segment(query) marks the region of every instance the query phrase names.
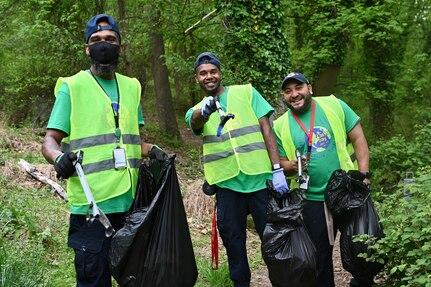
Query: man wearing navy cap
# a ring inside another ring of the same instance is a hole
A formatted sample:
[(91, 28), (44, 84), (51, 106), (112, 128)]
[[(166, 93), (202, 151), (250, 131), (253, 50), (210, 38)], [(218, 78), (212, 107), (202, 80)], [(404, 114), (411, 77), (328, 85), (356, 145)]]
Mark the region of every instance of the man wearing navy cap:
[[(269, 118), (274, 110), (255, 88), (249, 84), (241, 85), (223, 86), (221, 82), (222, 77), (220, 60), (212, 53), (204, 52), (198, 56), (194, 65), (195, 79), (207, 96), (199, 103), (187, 111), (185, 119), (196, 135), (203, 135), (203, 155), (205, 178), (216, 194), (217, 204), (217, 217), (218, 229), (227, 253), (230, 277), (236, 287), (250, 285), (250, 271), (247, 258), (246, 237), (247, 215), (251, 213), (257, 233), (262, 238), (265, 222), (269, 194), (266, 184), (266, 180), (271, 180), (277, 192), (282, 195), (287, 193), (289, 189), (281, 167), (275, 139), (271, 129)], [(217, 111), (216, 100), (220, 105), (221, 110), (227, 114), (232, 113), (234, 117), (227, 121), (223, 127), (220, 126), (220, 117)]]
[[(333, 171), (341, 168), (345, 171), (359, 169), (364, 175), (364, 182), (369, 185), (369, 151), (367, 142), (360, 123), (360, 118), (346, 103), (332, 95), (324, 97), (312, 97), (312, 86), (304, 75), (293, 71), (287, 75), (282, 82), (281, 88), (285, 103), (289, 110), (273, 122), (282, 166), (286, 175), (290, 177), (298, 173), (298, 164), (295, 152), (297, 148), (303, 156), (303, 167), (306, 167), (309, 178), (309, 186), (305, 192), (307, 200), (303, 210), (304, 222), (317, 249), (318, 287), (335, 287), (332, 259), (334, 232), (333, 227), (337, 228), (337, 222), (332, 226), (331, 216), (324, 203), (324, 191)], [(373, 278), (352, 278), (350, 286), (356, 286), (367, 287), (373, 284)], [(357, 162), (352, 161), (351, 150), (354, 150)], [(346, 145), (346, 138), (349, 142), (353, 145)], [(294, 187), (294, 180), (290, 183)]]
[(112, 237), (105, 237), (105, 229), (97, 219), (90, 224), (86, 220), (86, 214), (89, 210), (89, 205), (74, 166), (73, 162), (77, 159), (76, 151), (84, 151), (82, 166), (90, 188), (98, 207), (106, 214), (114, 229), (117, 230), (123, 226), (123, 218), (131, 205), (136, 188), (139, 168), (143, 155), (162, 160), (167, 156), (161, 149), (154, 145), (141, 142), (140, 129), (144, 124), (140, 102), (141, 86), (137, 79), (127, 77), (116, 72), (119, 60), (119, 56), (123, 49), (121, 44), (120, 31), (113, 17), (105, 14), (99, 14), (90, 19), (86, 25), (85, 42), (85, 51), (91, 62), (90, 68), (69, 77), (60, 77), (57, 81), (54, 91), (56, 99), (48, 124), (42, 148), (42, 152), (47, 161), (53, 164), (59, 178), (67, 179), (67, 191), (70, 208), (70, 222), (68, 244), (75, 252), (76, 286), (111, 286), (108, 255)]

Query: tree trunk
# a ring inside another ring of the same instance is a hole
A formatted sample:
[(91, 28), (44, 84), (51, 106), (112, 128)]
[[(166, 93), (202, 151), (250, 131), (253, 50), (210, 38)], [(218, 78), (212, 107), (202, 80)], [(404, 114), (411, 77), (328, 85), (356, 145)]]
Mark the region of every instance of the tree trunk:
[(156, 99), (156, 106), (159, 122), (164, 130), (170, 135), (175, 138), (180, 139), (180, 136), (173, 106), (172, 93), (171, 95), (167, 66), (164, 58), (165, 54), (164, 47), (164, 42), (162, 34), (159, 32), (160, 28), (160, 12), (153, 6), (154, 10), (152, 20), (154, 24), (152, 31), (150, 33), (150, 43), (152, 62), (152, 67)]
[(120, 26), (120, 30), (121, 34), (122, 44), (124, 44), (126, 49), (123, 51), (122, 56), (123, 60), (125, 64), (125, 73), (128, 77), (132, 75), (132, 71), (131, 62), (128, 53), (128, 47), (130, 50), (130, 45), (127, 41), (127, 26), (125, 21), (126, 17), (125, 6), (125, 0), (118, 0), (118, 9), (119, 17), (118, 21)]
[[(194, 77), (190, 77), (189, 80), (190, 78), (189, 84), (191, 88), (191, 105), (193, 106), (200, 101), (201, 97), (200, 98), (198, 90), (193, 88), (196, 84), (196, 81)], [(197, 55), (195, 47), (196, 47), (195, 42), (196, 42), (194, 37), (193, 34), (190, 36), (191, 40), (191, 45), (189, 51), (189, 52), (191, 55), (195, 55), (196, 58), (197, 56)]]
[(364, 54), (368, 64), (368, 68), (371, 72), (369, 74), (375, 77), (375, 81), (371, 85), (370, 89), (374, 92), (369, 95), (370, 125), (373, 137), (377, 139), (381, 139), (391, 135), (392, 127), (394, 120), (394, 102), (392, 90), (392, 87), (387, 83), (393, 79), (393, 77), (389, 65), (392, 55), (390, 50), (381, 45), (381, 41), (365, 41)]
[(105, 0), (95, 0), (95, 15), (103, 13), (105, 6)]
[[(186, 75), (178, 69), (174, 69), (173, 72), (174, 84), (176, 100), (178, 101), (180, 97), (184, 94), (184, 79)], [(180, 54), (182, 58), (183, 57), (186, 58), (184, 50), (184, 44), (179, 42), (177, 42), (174, 46), (172, 51), (176, 54)]]
[(334, 88), (341, 68), (340, 65), (332, 64), (323, 64), (320, 72), (316, 78), (315, 82), (313, 84), (313, 94), (316, 96), (324, 96), (333, 94)]

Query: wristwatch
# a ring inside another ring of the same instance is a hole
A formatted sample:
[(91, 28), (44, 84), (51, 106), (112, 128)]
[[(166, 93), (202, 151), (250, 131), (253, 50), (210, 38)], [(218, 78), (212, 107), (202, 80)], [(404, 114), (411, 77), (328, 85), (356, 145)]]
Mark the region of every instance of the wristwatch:
[(278, 163), (274, 164), (273, 165), (273, 170), (276, 170), (281, 168), (280, 164)]
[(360, 172), (366, 177), (364, 178), (370, 179), (371, 177), (371, 173), (369, 172)]

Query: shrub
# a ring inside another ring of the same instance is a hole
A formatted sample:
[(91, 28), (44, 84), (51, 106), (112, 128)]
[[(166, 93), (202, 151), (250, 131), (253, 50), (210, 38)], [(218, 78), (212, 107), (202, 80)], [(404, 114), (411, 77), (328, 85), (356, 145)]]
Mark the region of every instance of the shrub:
[(424, 123), (426, 124), (414, 126), (416, 131), (413, 138), (407, 139), (403, 136), (395, 136), (387, 140), (378, 142), (370, 148), (371, 154), (371, 170), (373, 173), (373, 185), (377, 190), (384, 189), (386, 192), (395, 190), (398, 182), (405, 176), (406, 172), (410, 171), (416, 174), (422, 173), (429, 169), (431, 165), (431, 158), (426, 154), (431, 148), (431, 143), (428, 136), (431, 132), (431, 123)]
[(409, 186), (410, 196), (408, 200), (404, 199), (405, 191), (405, 187), (399, 185), (395, 192), (381, 195), (381, 203), (377, 205), (382, 224), (384, 225), (385, 238), (379, 240), (377, 244), (372, 247), (376, 251), (370, 260), (382, 260), (384, 257), (388, 259), (385, 269), (388, 277), (386, 283), (394, 283), (398, 282), (399, 286), (431, 286), (431, 243), (431, 174), (428, 173), (416, 178), (416, 183)]

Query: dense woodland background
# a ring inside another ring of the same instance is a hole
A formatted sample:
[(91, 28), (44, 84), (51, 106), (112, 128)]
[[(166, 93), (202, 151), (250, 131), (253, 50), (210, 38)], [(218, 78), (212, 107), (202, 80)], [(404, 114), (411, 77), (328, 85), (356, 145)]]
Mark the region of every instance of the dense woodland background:
[(0, 64), (0, 92), (1, 110), (8, 114), (8, 123), (20, 126), (30, 122), (36, 125), (45, 125), (53, 102), (53, 86), (58, 76), (67, 76), (89, 67), (89, 61), (84, 52), (84, 35), (86, 21), (95, 14), (104, 12), (113, 15), (120, 25), (123, 42), (127, 48), (124, 54), (120, 72), (138, 78), (143, 86), (143, 106), (151, 98), (155, 98), (160, 123), (165, 131), (173, 136), (178, 136), (178, 118), (200, 98), (199, 89), (193, 78), (193, 62), (198, 54), (207, 50), (216, 53), (221, 58), (225, 84), (250, 82), (276, 107), (281, 109), (279, 86), (281, 79), (290, 71), (300, 71), (307, 75), (314, 85), (315, 95), (327, 95), (333, 93), (347, 102), (361, 115), (369, 140), (386, 139), (397, 134), (412, 136), (414, 124), (428, 122), (431, 72), (429, 58), (431, 45), (430, 4), (428, 0), (403, 1), (399, 0), (374, 1), (370, 0), (353, 1), (349, 0), (319, 1), (300, 0), (212, 1), (195, 0), (173, 1), (117, 0), (72, 1), (38, 0), (25, 1), (1, 0), (0, 5)]
[[(333, 94), (347, 102), (360, 116), (371, 150), (371, 167), (374, 199), (385, 227), (386, 239), (377, 245), (377, 257), (389, 259), (385, 271), (386, 281), (398, 286), (431, 286), (431, 179), (430, 175), (431, 89), (431, 0), (331, 0), (257, 0), (253, 1), (203, 0), (137, 0), (133, 1), (119, 0), (0, 0), (0, 118), (2, 130), (0, 144), (0, 165), (9, 166), (4, 151), (14, 148), (6, 131), (25, 129), (44, 130), (54, 101), (53, 88), (58, 77), (74, 75), (77, 71), (89, 68), (89, 60), (84, 52), (86, 22), (95, 14), (108, 13), (117, 19), (126, 49), (122, 56), (120, 72), (139, 79), (142, 86), (142, 102), (147, 129), (162, 137), (168, 151), (178, 151), (188, 139), (183, 137), (185, 111), (203, 97), (194, 79), (193, 64), (196, 56), (203, 51), (213, 51), (221, 60), (225, 84), (252, 83), (276, 109), (275, 118), (285, 111), (280, 95), (280, 82), (288, 72), (297, 71), (304, 73), (312, 81), (315, 96)], [(402, 183), (406, 172), (413, 172), (417, 182), (410, 190), (411, 198), (408, 203), (403, 199), (406, 188)], [(0, 223), (9, 222), (3, 215), (9, 198), (1, 198)], [(3, 174), (0, 180), (1, 191), (10, 189), (9, 177)], [(184, 150), (193, 159), (200, 160), (195, 150)]]

